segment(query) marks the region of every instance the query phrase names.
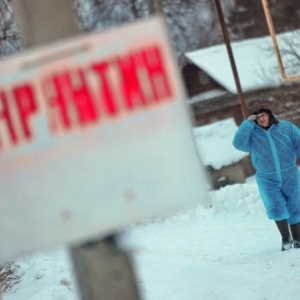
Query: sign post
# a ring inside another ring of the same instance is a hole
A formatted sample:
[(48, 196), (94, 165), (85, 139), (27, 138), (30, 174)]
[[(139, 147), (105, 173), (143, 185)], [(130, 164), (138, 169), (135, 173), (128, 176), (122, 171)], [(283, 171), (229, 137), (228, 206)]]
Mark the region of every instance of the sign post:
[(71, 0), (66, 0), (12, 0), (17, 21), (21, 35), (21, 46), (26, 49), (64, 39), (78, 34), (79, 30), (75, 13), (71, 5)]
[[(133, 270), (126, 252), (118, 248), (113, 235), (110, 239), (101, 239), (97, 242), (71, 247), (71, 253), (81, 295), (83, 300), (119, 299), (138, 300), (139, 298)], [(47, 44), (74, 35), (78, 33), (78, 27), (76, 23), (74, 11), (71, 6), (71, 0), (33, 0), (29, 1), (13, 0), (21, 33), (22, 47), (29, 48), (43, 44)]]
[[(43, 38), (30, 41), (29, 35), (20, 33), (25, 46), (39, 45), (2, 62), (0, 68), (0, 190), (2, 196), (0, 202), (0, 239), (7, 247), (0, 247), (0, 260), (9, 260), (19, 255), (57, 245), (69, 245), (82, 294), (83, 300), (140, 299), (127, 253), (119, 249), (113, 234), (120, 229), (145, 219), (173, 212), (189, 205), (197, 204), (206, 193), (206, 183), (204, 169), (199, 159), (192, 131), (190, 115), (185, 102), (185, 94), (172, 52), (171, 44), (164, 19), (159, 16), (101, 33), (93, 33), (64, 38), (58, 43), (53, 36), (51, 46)], [(62, 10), (56, 1), (36, 0), (26, 1), (14, 0), (21, 23), (31, 22), (32, 36), (38, 28), (46, 34), (56, 22), (55, 17), (49, 23), (35, 17), (35, 5), (46, 5), (48, 11)], [(56, 31), (58, 40), (63, 29)], [(74, 28), (66, 31), (74, 32)]]
[(94, 243), (90, 242), (79, 247), (73, 247), (71, 251), (82, 299), (87, 300), (93, 300), (104, 299), (108, 300), (123, 299), (125, 300), (140, 299), (136, 284), (136, 280), (132, 266), (128, 254), (117, 246), (116, 237), (114, 236), (110, 236)]

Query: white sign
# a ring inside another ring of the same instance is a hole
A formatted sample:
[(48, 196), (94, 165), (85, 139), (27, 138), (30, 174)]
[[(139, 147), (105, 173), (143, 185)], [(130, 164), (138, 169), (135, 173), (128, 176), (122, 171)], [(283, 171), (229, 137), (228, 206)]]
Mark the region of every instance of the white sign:
[(129, 224), (190, 205), (198, 203), (205, 194), (205, 181), (203, 169), (197, 153), (192, 132), (190, 117), (185, 104), (185, 96), (176, 65), (173, 58), (168, 35), (164, 21), (159, 16), (149, 20), (125, 26), (120, 29), (86, 35), (23, 53), (5, 60), (0, 66), (0, 183), (0, 260), (4, 261), (24, 253), (60, 244), (68, 244), (103, 236)]

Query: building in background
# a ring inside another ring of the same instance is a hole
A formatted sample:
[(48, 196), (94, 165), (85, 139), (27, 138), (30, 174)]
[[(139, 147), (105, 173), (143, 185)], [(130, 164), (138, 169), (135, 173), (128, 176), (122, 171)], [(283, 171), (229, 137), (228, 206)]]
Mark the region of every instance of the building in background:
[[(238, 98), (236, 86), (233, 75), (225, 44), (215, 46), (186, 53), (186, 64), (182, 70), (182, 74), (189, 97), (188, 104), (191, 106), (194, 118), (195, 126), (208, 124), (215, 121), (233, 117), (238, 126), (243, 119)], [(278, 116), (292, 121), (299, 126), (300, 122), (298, 115), (300, 110), (298, 97), (300, 90), (299, 82), (287, 83), (281, 79), (270, 35), (265, 37), (249, 39), (237, 42), (233, 42), (231, 45), (245, 101), (247, 106), (257, 100), (263, 100), (268, 102)], [(300, 73), (299, 61), (297, 55), (300, 55), (300, 49), (296, 47), (295, 40), (300, 41), (300, 33), (299, 30), (278, 35), (278, 41), (286, 71), (291, 77), (296, 72)], [(293, 54), (284, 54), (292, 48)]]

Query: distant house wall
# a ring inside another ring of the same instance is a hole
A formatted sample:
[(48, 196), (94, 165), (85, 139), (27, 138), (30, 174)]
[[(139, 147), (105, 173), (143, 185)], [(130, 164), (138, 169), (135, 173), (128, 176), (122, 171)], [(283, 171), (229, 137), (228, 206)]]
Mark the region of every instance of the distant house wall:
[[(260, 100), (267, 102), (273, 111), (279, 118), (291, 121), (300, 128), (300, 84), (290, 84), (292, 85), (283, 86), (279, 88), (264, 89), (243, 94), (246, 107), (251, 106), (255, 101)], [(207, 100), (204, 100), (190, 104), (195, 126), (199, 126), (211, 123), (212, 122), (225, 119), (232, 116), (238, 126), (244, 120), (238, 98), (238, 96), (227, 92), (227, 94)]]
[(193, 64), (191, 63), (186, 63), (182, 70), (182, 74), (183, 80), (187, 90), (189, 97), (190, 97), (216, 89), (225, 89), (222, 87), (206, 73)]
[[(283, 113), (279, 116), (283, 119), (288, 120), (295, 124), (296, 126), (300, 128), (300, 111), (294, 110), (295, 111), (291, 111), (287, 113)], [(299, 99), (299, 104), (300, 102), (300, 97)]]
[[(252, 165), (249, 165), (249, 158), (247, 157), (234, 164), (227, 166), (223, 167), (219, 170), (215, 170), (212, 166), (208, 166), (207, 169), (207, 173), (209, 177), (212, 190), (213, 189), (218, 189), (229, 184), (241, 183), (245, 183), (246, 177), (250, 177), (249, 176), (254, 174), (253, 170), (250, 171), (251, 167), (253, 168)], [(246, 168), (248, 172), (253, 174), (246, 174), (245, 169)]]
[(242, 160), (240, 162), (242, 165), (242, 169), (243, 167), (244, 174), (246, 178), (254, 175), (256, 171), (254, 167), (253, 166), (250, 154), (249, 156), (246, 157)]
[(242, 117), (241, 109), (239, 104), (235, 104), (233, 105), (229, 105), (222, 108), (223, 109), (218, 109), (210, 111), (203, 112), (199, 106), (195, 105), (192, 110), (194, 117), (194, 122), (195, 126), (200, 126), (214, 122), (219, 120), (223, 120), (229, 118), (234, 118), (236, 124), (240, 124), (243, 120), (243, 115)]

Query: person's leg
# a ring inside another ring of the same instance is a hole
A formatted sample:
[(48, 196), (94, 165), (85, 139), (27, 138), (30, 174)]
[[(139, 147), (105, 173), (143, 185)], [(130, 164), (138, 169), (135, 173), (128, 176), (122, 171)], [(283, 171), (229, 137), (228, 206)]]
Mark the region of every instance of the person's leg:
[(255, 176), (258, 186), (261, 198), (267, 213), (268, 218), (275, 221), (279, 220), (289, 219), (289, 212), (287, 208), (286, 200), (280, 188), (277, 180), (272, 178), (277, 175), (270, 176), (272, 175), (263, 174), (263, 175), (257, 173)]
[(275, 222), (280, 233), (282, 238), (282, 248), (281, 246), (282, 251), (286, 250), (291, 249), (293, 245), (293, 241), (291, 236), (287, 219), (283, 219), (285, 220), (275, 221)]
[(283, 182), (282, 191), (286, 199), (287, 204), (287, 208), (289, 212), (289, 217), (288, 221), (290, 225), (290, 229), (294, 242), (294, 248), (300, 248), (300, 175), (299, 170), (296, 165), (295, 168), (290, 170), (287, 172), (283, 172)]
[(300, 248), (300, 223), (295, 223), (297, 224), (290, 225), (290, 230), (293, 238), (294, 248)]
[(300, 174), (297, 166), (295, 166), (295, 168), (290, 169), (287, 171), (282, 173), (283, 184), (282, 185), (281, 189), (284, 196), (286, 200), (286, 204), (288, 211), (289, 215), (288, 222), (290, 224), (295, 224), (300, 222)]
[(282, 238), (281, 249), (284, 250), (290, 249), (292, 246), (292, 239), (290, 235), (289, 227), (288, 223), (289, 213), (286, 205), (286, 201), (279, 186), (278, 180), (272, 178), (272, 176), (263, 174), (264, 175), (256, 174), (255, 178), (257, 182), (261, 198), (267, 213), (269, 219), (274, 220), (276, 224)]

